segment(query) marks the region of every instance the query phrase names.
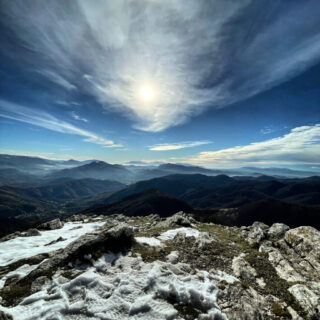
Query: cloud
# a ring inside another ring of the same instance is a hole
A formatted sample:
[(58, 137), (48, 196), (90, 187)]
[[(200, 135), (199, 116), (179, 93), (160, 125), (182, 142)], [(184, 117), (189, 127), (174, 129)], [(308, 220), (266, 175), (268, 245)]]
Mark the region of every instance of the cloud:
[(248, 164), (309, 164), (320, 165), (320, 123), (312, 126), (303, 126), (292, 129), (289, 133), (277, 138), (271, 139), (261, 142), (257, 142), (244, 146), (240, 146), (214, 151), (201, 152), (196, 156), (185, 161), (189, 163), (213, 166), (236, 165), (236, 166)]
[[(93, 1), (81, 0), (67, 1), (11, 0), (0, 2), (1, 28), (16, 36), (14, 40), (23, 48), (20, 54), (3, 46), (3, 53), (14, 56), (32, 69), (41, 70), (50, 80), (74, 94), (82, 92), (91, 96), (104, 108), (114, 110), (131, 118), (134, 122), (134, 127), (143, 130), (156, 132), (185, 122), (209, 108), (221, 108), (259, 93), (290, 79), (320, 61), (320, 16), (314, 13), (320, 11), (319, 0), (301, 1), (259, 1), (247, 0), (229, 1), (223, 0), (205, 1), (183, 0), (123, 0), (111, 1), (97, 0)], [(146, 84), (154, 87), (154, 101), (144, 102), (139, 98), (139, 90)]]
[(83, 118), (76, 114), (74, 110), (71, 114), (71, 115), (74, 119), (80, 121), (87, 122), (89, 121), (85, 118)]
[(101, 145), (105, 147), (121, 147), (122, 145), (113, 143), (114, 141), (101, 137), (89, 131), (82, 129), (71, 124), (67, 122), (60, 120), (48, 113), (40, 110), (31, 109), (11, 102), (0, 99), (0, 117), (1, 117), (27, 123), (50, 130), (63, 133), (77, 135), (84, 137), (84, 141), (93, 143)]
[(263, 128), (260, 131), (260, 133), (266, 135), (266, 134), (270, 134), (275, 132), (284, 130), (288, 128), (289, 127), (285, 126), (280, 128), (275, 128), (272, 126), (267, 126)]
[(54, 153), (26, 151), (9, 149), (0, 149), (0, 154), (4, 154), (22, 156), (38, 157), (41, 158), (53, 160), (68, 160), (72, 159), (81, 161), (88, 160), (88, 156), (78, 155), (64, 154), (60, 154)]
[(78, 89), (76, 87), (64, 78), (58, 74), (52, 71), (48, 70), (40, 70), (39, 73), (45, 76), (51, 81), (61, 86), (70, 91)]
[(72, 101), (56, 100), (55, 102), (56, 104), (70, 107), (73, 106), (80, 106), (80, 103), (73, 101)]
[(176, 150), (181, 149), (194, 147), (204, 145), (209, 144), (212, 142), (210, 141), (188, 141), (190, 142), (171, 143), (167, 143), (159, 144), (149, 147), (149, 150), (154, 151), (163, 151)]

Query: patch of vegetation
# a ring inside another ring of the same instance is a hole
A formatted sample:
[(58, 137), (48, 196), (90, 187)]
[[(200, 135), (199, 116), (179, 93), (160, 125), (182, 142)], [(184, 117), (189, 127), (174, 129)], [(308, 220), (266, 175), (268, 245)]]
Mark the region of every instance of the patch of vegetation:
[(135, 242), (132, 247), (132, 254), (135, 258), (138, 255), (140, 255), (143, 261), (149, 263), (150, 263), (157, 260), (164, 261), (166, 260), (166, 256), (173, 250), (170, 246), (159, 247), (155, 247)]
[[(204, 224), (200, 223), (198, 227), (200, 231), (207, 232), (216, 236), (220, 239), (221, 243), (215, 243), (214, 247), (208, 251), (212, 254), (222, 255), (231, 259), (236, 256), (241, 252), (246, 253), (246, 259), (257, 272), (257, 278), (263, 278), (267, 284), (263, 289), (259, 286), (255, 284), (250, 284), (244, 281), (239, 282), (245, 288), (253, 287), (262, 294), (268, 293), (277, 297), (295, 310), (302, 318), (307, 319), (307, 315), (300, 305), (289, 291), (290, 284), (279, 277), (276, 271), (269, 261), (267, 254), (259, 252), (258, 247), (259, 246), (251, 245), (240, 236), (241, 229), (229, 228), (219, 225)], [(277, 308), (278, 314), (280, 312)], [(283, 312), (288, 312), (284, 310)]]
[(132, 217), (132, 218), (129, 224), (134, 227), (138, 227), (139, 231), (135, 232), (135, 236), (138, 237), (155, 237), (159, 236), (163, 232), (177, 228), (179, 228), (179, 226), (171, 227), (158, 226), (158, 224), (152, 227), (152, 223), (154, 223), (154, 220), (153, 220), (148, 217)]
[(277, 297), (288, 305), (292, 307), (299, 315), (305, 319), (307, 319), (307, 315), (300, 305), (293, 296), (288, 290), (290, 286), (288, 282), (279, 277), (276, 271), (269, 261), (266, 253), (256, 252), (252, 251), (247, 254), (246, 259), (250, 264), (257, 272), (257, 278), (262, 277), (267, 285), (262, 289), (258, 285), (255, 289), (261, 293), (269, 293)]
[(201, 313), (202, 312), (193, 306), (188, 304), (188, 305), (179, 304), (177, 301), (175, 296), (174, 295), (170, 295), (167, 299), (168, 302), (173, 305), (173, 307), (177, 310), (180, 317), (186, 320), (194, 320), (198, 319), (198, 318)]
[(272, 304), (271, 307), (272, 312), (277, 316), (281, 317), (285, 317), (290, 319), (292, 318), (290, 314), (287, 309), (288, 308), (283, 307), (280, 303), (276, 302)]

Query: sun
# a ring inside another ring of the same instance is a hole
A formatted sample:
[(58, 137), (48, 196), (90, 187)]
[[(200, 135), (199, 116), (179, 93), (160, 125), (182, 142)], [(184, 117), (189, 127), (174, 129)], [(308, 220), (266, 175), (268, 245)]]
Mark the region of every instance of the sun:
[(140, 95), (141, 99), (145, 101), (149, 101), (153, 100), (154, 96), (154, 91), (152, 87), (148, 85), (144, 86), (140, 89)]

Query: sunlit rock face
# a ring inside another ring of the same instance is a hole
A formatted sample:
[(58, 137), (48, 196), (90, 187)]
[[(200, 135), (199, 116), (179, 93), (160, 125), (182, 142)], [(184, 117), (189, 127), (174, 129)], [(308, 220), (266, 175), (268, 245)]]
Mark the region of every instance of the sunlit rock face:
[[(17, 258), (11, 260), (5, 255), (0, 255), (0, 275), (1, 319), (50, 319), (55, 316), (61, 319), (99, 319), (107, 317), (112, 320), (129, 319), (187, 320), (192, 319), (214, 320), (237, 319), (315, 319), (319, 318), (320, 286), (319, 258), (320, 232), (312, 227), (301, 227), (292, 229), (282, 224), (267, 225), (257, 222), (250, 226), (238, 228), (199, 222), (192, 216), (181, 211), (171, 217), (164, 218), (154, 215), (139, 217), (127, 217), (119, 214), (111, 216), (77, 215), (69, 217), (62, 228), (42, 231), (38, 234), (26, 236), (16, 233), (0, 242), (2, 250), (15, 250)], [(21, 259), (18, 256), (22, 239), (26, 239), (24, 250), (30, 252)], [(252, 241), (255, 234), (258, 241)], [(34, 250), (37, 239), (38, 247)]]

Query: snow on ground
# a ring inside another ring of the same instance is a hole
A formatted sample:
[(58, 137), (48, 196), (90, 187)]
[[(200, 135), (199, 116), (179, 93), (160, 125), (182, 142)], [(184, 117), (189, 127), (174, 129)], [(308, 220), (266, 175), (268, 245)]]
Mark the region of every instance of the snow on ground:
[[(0, 243), (0, 266), (4, 266), (19, 260), (37, 255), (37, 254), (50, 252), (65, 247), (72, 242), (84, 234), (93, 231), (103, 225), (103, 222), (86, 223), (70, 222), (65, 223), (63, 228), (54, 230), (44, 231), (40, 231), (41, 235), (39, 236), (23, 237), (19, 237)], [(59, 238), (60, 237), (67, 239), (50, 245), (45, 245)]]
[(135, 237), (136, 241), (143, 244), (148, 244), (150, 246), (162, 246), (162, 245), (161, 241), (153, 237)]
[(164, 241), (171, 240), (179, 233), (185, 233), (186, 237), (196, 237), (196, 238), (200, 235), (200, 231), (199, 231), (196, 229), (192, 228), (182, 227), (183, 228), (172, 229), (162, 233), (161, 235), (157, 237), (159, 240)]
[(228, 283), (232, 283), (240, 281), (239, 279), (220, 270), (216, 270), (212, 275), (212, 278), (217, 281), (219, 282), (224, 280), (225, 281)]
[[(39, 266), (39, 264), (32, 265), (26, 264), (24, 264), (15, 270), (11, 271), (4, 276), (0, 279), (0, 289), (2, 289), (6, 281), (6, 280), (14, 278), (16, 279), (20, 279), (24, 277)], [(44, 262), (46, 260), (45, 258)]]
[(145, 263), (139, 258), (108, 254), (101, 257), (95, 264), (73, 280), (69, 280), (60, 276), (56, 276), (51, 284), (27, 298), (18, 306), (11, 308), (0, 307), (4, 311), (13, 315), (14, 320), (32, 320), (36, 319), (49, 320), (72, 320), (93, 319), (124, 320), (128, 319), (143, 320), (166, 320), (181, 319), (172, 305), (167, 300), (174, 300), (178, 303), (196, 306), (206, 315), (198, 319), (214, 320), (219, 313), (221, 319), (227, 319), (225, 315), (221, 313), (216, 301), (218, 291), (213, 276), (205, 271), (199, 271), (195, 276), (185, 272), (186, 265), (180, 263), (173, 265), (167, 262), (156, 261), (152, 263)]

